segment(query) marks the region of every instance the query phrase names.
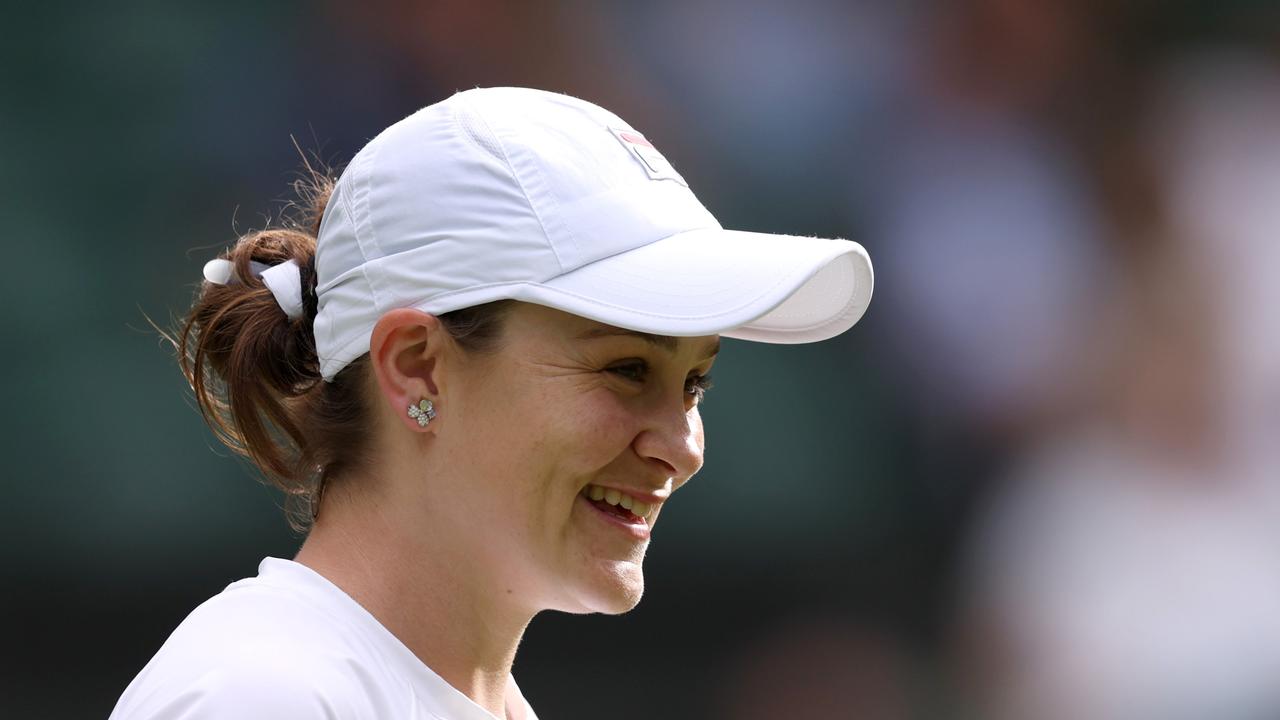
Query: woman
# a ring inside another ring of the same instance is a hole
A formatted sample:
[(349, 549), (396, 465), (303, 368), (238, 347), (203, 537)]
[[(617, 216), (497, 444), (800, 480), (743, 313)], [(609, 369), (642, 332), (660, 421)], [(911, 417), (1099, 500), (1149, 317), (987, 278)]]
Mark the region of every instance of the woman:
[(643, 590), (642, 560), (660, 508), (703, 464), (703, 434), (697, 406), (723, 336), (771, 342), (809, 342), (836, 335), (857, 321), (870, 299), (872, 276), (866, 253), (853, 242), (723, 231), (654, 146), (617, 116), (579, 99), (529, 89), (495, 88), (465, 91), (390, 126), (357, 154), (336, 184), (318, 188), (313, 229), (287, 228), (251, 233), (205, 268), (206, 281), (178, 340), (182, 363), (203, 413), (221, 437), (303, 505), (308, 536), (294, 561), (266, 558), (257, 576), (234, 583), (191, 613), (124, 693), (113, 718), (370, 718), (415, 717), (469, 720), (535, 718), (509, 673), (527, 623), (541, 610), (622, 613), (636, 605)]

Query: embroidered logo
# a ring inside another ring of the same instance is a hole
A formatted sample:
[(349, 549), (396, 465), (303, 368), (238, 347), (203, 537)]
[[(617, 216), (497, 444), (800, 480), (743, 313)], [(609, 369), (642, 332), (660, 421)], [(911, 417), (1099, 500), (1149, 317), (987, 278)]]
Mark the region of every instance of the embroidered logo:
[(689, 187), (684, 179), (655, 147), (641, 134), (633, 130), (609, 128), (616, 138), (628, 149), (641, 165), (652, 180), (672, 180), (684, 186)]

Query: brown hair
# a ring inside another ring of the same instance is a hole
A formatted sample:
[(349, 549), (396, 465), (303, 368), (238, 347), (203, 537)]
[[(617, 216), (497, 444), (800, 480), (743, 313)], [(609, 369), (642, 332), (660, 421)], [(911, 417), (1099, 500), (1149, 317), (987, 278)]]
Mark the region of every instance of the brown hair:
[[(304, 532), (316, 517), (326, 484), (369, 463), (371, 416), (369, 402), (370, 371), (367, 353), (341, 369), (330, 383), (322, 380), (313, 329), (318, 304), (315, 265), (316, 240), (323, 214), (336, 182), (331, 172), (319, 172), (306, 164), (307, 176), (293, 184), (299, 201), (291, 204), (279, 226), (247, 233), (219, 257), (233, 262), (235, 280), (225, 285), (203, 282), (188, 315), (175, 332), (165, 334), (177, 351), (179, 365), (194, 394), (200, 412), (220, 441), (255, 464), (269, 482), (285, 494), (285, 513), (293, 529)], [(464, 350), (489, 353), (497, 348), (504, 316), (512, 301), (501, 301), (440, 314), (442, 324)], [(274, 265), (293, 259), (300, 268), (304, 316), (290, 321), (261, 279), (252, 272), (250, 262)]]

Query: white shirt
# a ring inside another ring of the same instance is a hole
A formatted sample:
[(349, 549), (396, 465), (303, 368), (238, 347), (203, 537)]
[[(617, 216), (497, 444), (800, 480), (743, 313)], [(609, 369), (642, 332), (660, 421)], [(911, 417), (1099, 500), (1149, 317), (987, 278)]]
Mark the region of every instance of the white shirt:
[[(312, 569), (292, 561), (268, 557), (261, 562), (258, 576), (237, 581), (192, 611), (123, 693), (109, 720), (194, 720), (234, 717), (238, 720), (347, 719), (495, 720), (493, 715), (442, 679), (351, 597)], [(508, 711), (513, 717), (538, 720), (511, 678), (508, 693)]]

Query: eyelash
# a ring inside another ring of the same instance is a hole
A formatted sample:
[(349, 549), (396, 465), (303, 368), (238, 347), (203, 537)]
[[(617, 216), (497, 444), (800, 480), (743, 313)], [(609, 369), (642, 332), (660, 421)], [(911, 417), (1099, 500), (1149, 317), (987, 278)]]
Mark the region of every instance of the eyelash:
[[(642, 382), (649, 369), (645, 361), (635, 361), (607, 368), (607, 371), (633, 382)], [(694, 398), (696, 404), (701, 402), (705, 396), (706, 392), (712, 387), (712, 379), (710, 374), (690, 376), (686, 381), (686, 393)]]

